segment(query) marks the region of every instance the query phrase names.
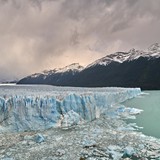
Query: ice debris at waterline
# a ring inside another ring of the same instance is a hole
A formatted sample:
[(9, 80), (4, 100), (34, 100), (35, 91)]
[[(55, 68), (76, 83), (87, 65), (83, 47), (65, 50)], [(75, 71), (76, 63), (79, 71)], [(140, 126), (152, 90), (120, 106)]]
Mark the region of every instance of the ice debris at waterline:
[[(134, 97), (142, 93), (141, 92), (140, 88), (89, 88), (81, 88), (59, 87), (55, 87), (55, 91), (41, 92), (37, 91), (30, 92), (32, 91), (23, 91), (24, 95), (19, 91), (15, 91), (15, 93), (11, 93), (7, 94), (6, 92), (0, 94), (1, 95), (0, 100), (0, 132), (15, 131), (36, 130), (40, 130), (47, 129), (53, 127), (67, 127), (83, 123), (86, 121), (91, 121), (99, 117), (103, 113), (107, 113), (107, 110), (111, 108), (112, 105), (122, 102), (126, 100)], [(122, 112), (122, 110), (119, 111)]]

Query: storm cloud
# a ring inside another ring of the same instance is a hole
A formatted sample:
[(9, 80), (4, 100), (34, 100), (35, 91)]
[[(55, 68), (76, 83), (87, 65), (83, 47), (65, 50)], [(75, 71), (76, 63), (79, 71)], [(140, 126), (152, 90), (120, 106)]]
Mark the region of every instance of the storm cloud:
[(29, 74), (47, 69), (52, 69), (56, 67), (62, 67), (71, 63), (78, 62), (83, 65), (87, 65), (97, 59), (117, 51), (126, 51), (132, 48), (143, 49), (156, 42), (160, 42), (160, 0), (79, 0), (4, 0), (0, 0), (0, 80), (20, 78)]

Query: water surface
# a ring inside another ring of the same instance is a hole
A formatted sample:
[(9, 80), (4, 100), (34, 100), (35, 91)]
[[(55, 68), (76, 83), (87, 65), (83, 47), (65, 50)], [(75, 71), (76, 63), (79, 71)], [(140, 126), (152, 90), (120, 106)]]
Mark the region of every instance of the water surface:
[(135, 120), (127, 120), (128, 123), (133, 122), (137, 123), (138, 127), (139, 126), (144, 128), (139, 131), (141, 131), (145, 134), (150, 136), (154, 136), (155, 137), (160, 138), (160, 91), (146, 91), (144, 92), (148, 94), (146, 94), (130, 100), (128, 100), (122, 104), (126, 105), (124, 106), (132, 107), (144, 110), (140, 115), (139, 114)]

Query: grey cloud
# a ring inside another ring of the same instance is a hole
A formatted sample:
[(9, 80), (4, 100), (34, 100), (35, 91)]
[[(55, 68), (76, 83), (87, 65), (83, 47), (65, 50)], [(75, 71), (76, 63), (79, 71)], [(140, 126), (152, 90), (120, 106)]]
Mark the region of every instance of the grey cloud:
[(0, 0), (0, 56), (3, 57), (0, 61), (0, 77), (17, 77), (21, 77), (31, 73), (38, 72), (45, 69), (50, 69), (67, 65), (75, 61), (85, 65), (95, 60), (95, 59), (118, 50), (127, 50), (133, 47), (136, 47), (142, 49), (155, 42), (160, 42), (160, 34), (159, 30), (160, 26), (160, 0), (100, 0), (23, 0)]
[(70, 39), (71, 45), (75, 45), (79, 44), (79, 34), (77, 29), (75, 27), (75, 29), (72, 34)]

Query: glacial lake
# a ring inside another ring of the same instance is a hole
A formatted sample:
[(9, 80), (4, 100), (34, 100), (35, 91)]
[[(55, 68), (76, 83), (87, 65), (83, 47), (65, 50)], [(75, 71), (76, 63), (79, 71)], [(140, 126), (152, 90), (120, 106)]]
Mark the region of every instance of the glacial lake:
[(160, 138), (160, 91), (145, 91), (143, 92), (147, 94), (145, 94), (140, 96), (136, 98), (134, 98), (123, 103), (124, 105), (128, 107), (132, 107), (140, 109), (144, 110), (143, 111), (142, 113), (136, 116), (136, 119), (131, 119), (127, 120), (127, 123), (136, 123), (139, 127), (143, 127), (143, 129), (138, 130), (140, 131), (146, 135), (151, 136), (158, 138)]

